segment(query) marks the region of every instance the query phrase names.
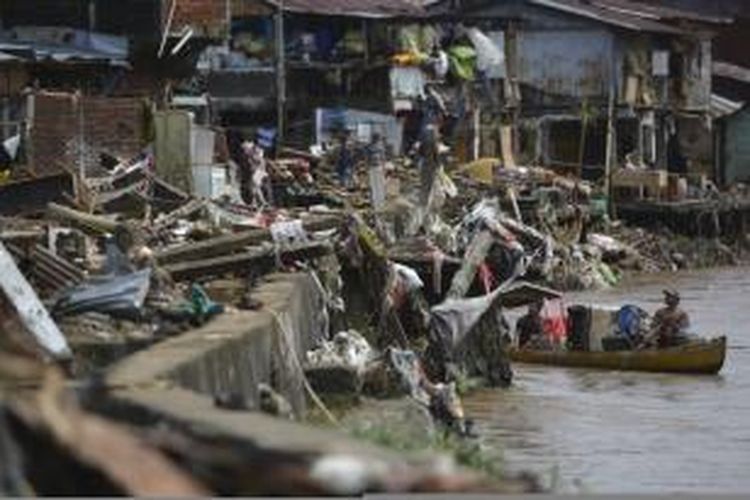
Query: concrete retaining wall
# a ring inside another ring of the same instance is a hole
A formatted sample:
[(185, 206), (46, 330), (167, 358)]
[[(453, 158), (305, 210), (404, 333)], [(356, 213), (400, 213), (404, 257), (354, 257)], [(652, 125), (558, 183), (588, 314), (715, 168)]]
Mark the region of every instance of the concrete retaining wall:
[(370, 491), (391, 492), (468, 491), (489, 490), (510, 493), (530, 491), (527, 481), (495, 478), (490, 487), (486, 480), (459, 468), (448, 457), (432, 454), (403, 455), (350, 437), (345, 433), (290, 421), (255, 411), (235, 411), (215, 406), (212, 396), (218, 392), (236, 392), (255, 402), (258, 382), (269, 383), (288, 398), (299, 415), (305, 411), (305, 396), (299, 367), (290, 361), (292, 352), (301, 360), (304, 353), (322, 333), (324, 308), (323, 298), (312, 277), (306, 275), (273, 275), (253, 296), (264, 304), (262, 310), (226, 312), (201, 328), (158, 344), (131, 356), (114, 366), (105, 378), (107, 397), (91, 397), (88, 405), (95, 410), (153, 432), (164, 424), (187, 433), (193, 443), (214, 450), (215, 443), (223, 443), (218, 464), (201, 452), (185, 448), (182, 461), (197, 477), (214, 490), (226, 494), (259, 495), (358, 495)]
[[(218, 393), (229, 393), (241, 395), (252, 404), (257, 403), (257, 387), (259, 383), (268, 383), (289, 400), (298, 415), (304, 414), (306, 399), (299, 370), (290, 353), (302, 362), (305, 353), (323, 334), (323, 323), (319, 313), (323, 310), (323, 298), (312, 277), (304, 274), (273, 275), (254, 292), (254, 297), (263, 303), (263, 309), (256, 311), (229, 311), (217, 317), (204, 326), (155, 345), (131, 356), (114, 366), (107, 377), (107, 385), (117, 387), (134, 387), (174, 385), (205, 395), (212, 396)], [(278, 321), (289, 325), (282, 329)]]

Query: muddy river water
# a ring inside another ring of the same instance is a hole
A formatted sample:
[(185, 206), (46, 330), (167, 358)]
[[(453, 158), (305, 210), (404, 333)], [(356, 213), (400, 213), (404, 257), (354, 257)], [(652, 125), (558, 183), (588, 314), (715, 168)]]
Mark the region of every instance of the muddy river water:
[(718, 376), (685, 376), (614, 372), (515, 365), (514, 386), (506, 390), (486, 390), (473, 395), (465, 401), (466, 412), (476, 420), (486, 444), (502, 450), (507, 470), (530, 470), (541, 474), (547, 484), (562, 492), (650, 493), (655, 492), (711, 492), (740, 493), (750, 491), (750, 267), (666, 276), (642, 276), (615, 290), (571, 295), (569, 301), (613, 304), (634, 303), (652, 312), (660, 305), (661, 291), (666, 284), (681, 290), (684, 309), (689, 313), (695, 332), (728, 334), (729, 348), (726, 364)]

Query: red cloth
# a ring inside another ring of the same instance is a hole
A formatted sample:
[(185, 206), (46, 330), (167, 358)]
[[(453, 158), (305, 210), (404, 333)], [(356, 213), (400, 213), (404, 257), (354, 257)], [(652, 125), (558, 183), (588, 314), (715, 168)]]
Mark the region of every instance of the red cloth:
[(561, 299), (546, 300), (540, 315), (542, 319), (542, 326), (544, 334), (553, 342), (564, 342), (567, 337), (567, 329), (568, 319), (567, 311)]
[(478, 271), (479, 277), (485, 289), (485, 293), (488, 294), (493, 290), (495, 283), (494, 277), (490, 268), (486, 262), (484, 262), (479, 266)]

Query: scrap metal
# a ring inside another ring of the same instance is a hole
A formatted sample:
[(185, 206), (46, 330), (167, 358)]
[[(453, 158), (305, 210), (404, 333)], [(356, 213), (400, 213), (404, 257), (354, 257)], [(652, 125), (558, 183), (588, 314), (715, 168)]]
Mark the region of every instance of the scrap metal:
[(34, 343), (49, 357), (56, 360), (66, 360), (72, 358), (72, 353), (65, 338), (56, 325), (32, 288), (17, 267), (11, 255), (2, 243), (0, 243), (0, 292), (14, 311), (24, 328), (24, 333), (32, 338)]

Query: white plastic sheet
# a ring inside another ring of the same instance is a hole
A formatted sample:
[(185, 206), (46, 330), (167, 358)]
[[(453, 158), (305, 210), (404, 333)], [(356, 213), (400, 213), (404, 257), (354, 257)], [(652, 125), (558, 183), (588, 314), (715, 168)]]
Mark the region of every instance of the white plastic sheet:
[(505, 59), (503, 52), (498, 47), (493, 40), (476, 28), (471, 28), (466, 32), (475, 48), (477, 55), (477, 69), (484, 72), (490, 71), (504, 65)]

